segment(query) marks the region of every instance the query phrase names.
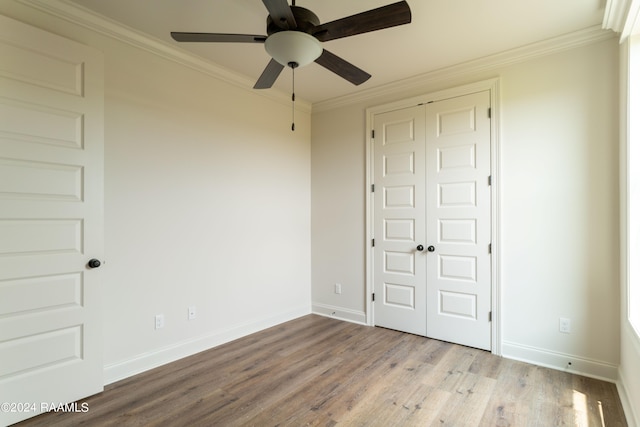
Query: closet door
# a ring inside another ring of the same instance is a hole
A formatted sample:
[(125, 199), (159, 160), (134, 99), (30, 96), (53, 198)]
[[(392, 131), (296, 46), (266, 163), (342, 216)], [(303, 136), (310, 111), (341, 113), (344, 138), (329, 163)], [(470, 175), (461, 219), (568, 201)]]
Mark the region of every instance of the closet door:
[(375, 245), (374, 250), (374, 289), (375, 293), (374, 316), (376, 325), (426, 336), (426, 260), (424, 248), (426, 231), (425, 214), (425, 106), (409, 108), (376, 115), (374, 123), (374, 173), (375, 191), (373, 208)]
[(487, 350), (491, 349), (491, 325), (490, 321), (491, 301), (491, 188), (489, 178), (491, 173), (490, 136), (490, 92), (486, 91), (426, 105), (427, 128), (426, 137), (427, 165), (426, 186), (427, 246), (427, 336), (438, 339)]
[(374, 144), (373, 167), (374, 177), (373, 216), (375, 244), (374, 249), (374, 313), (375, 325), (484, 349), (491, 349), (491, 192), (490, 181), (491, 161), (490, 91), (484, 91), (468, 95), (378, 114), (374, 118)]

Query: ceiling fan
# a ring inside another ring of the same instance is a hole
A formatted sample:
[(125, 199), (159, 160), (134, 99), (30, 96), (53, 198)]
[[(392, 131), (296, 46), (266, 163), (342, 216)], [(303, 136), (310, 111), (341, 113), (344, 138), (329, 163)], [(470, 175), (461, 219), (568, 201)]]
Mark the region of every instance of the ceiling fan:
[(296, 6), (294, 1), (290, 7), (287, 0), (262, 0), (268, 12), (266, 35), (211, 33), (171, 32), (172, 39), (181, 42), (264, 43), (266, 51), (272, 58), (254, 86), (255, 89), (266, 89), (272, 86), (286, 65), (294, 69), (315, 62), (357, 86), (370, 79), (371, 75), (336, 55), (322, 48), (320, 43), (332, 40), (406, 24), (411, 22), (411, 11), (407, 2), (402, 1), (322, 24), (313, 12), (305, 8)]

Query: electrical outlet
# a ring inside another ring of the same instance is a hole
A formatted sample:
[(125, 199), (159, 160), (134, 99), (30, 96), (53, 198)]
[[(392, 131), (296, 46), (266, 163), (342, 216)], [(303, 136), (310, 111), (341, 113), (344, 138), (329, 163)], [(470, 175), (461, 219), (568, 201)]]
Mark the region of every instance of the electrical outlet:
[(160, 329), (164, 327), (164, 323), (165, 323), (163, 314), (157, 314), (155, 317), (155, 329)]
[(334, 290), (335, 294), (341, 294), (341, 285), (340, 283), (336, 283), (335, 286)]
[(188, 320), (192, 320), (196, 318), (196, 307), (194, 306), (189, 306), (188, 309)]
[(571, 333), (571, 319), (567, 318), (559, 318), (559, 331), (562, 333)]

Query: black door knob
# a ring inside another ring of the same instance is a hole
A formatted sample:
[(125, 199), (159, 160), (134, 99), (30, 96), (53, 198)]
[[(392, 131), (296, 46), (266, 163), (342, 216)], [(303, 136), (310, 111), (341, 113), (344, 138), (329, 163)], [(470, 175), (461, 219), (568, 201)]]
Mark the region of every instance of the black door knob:
[(430, 252), (434, 252), (435, 251), (435, 247), (434, 246), (430, 246), (426, 249)]
[(424, 246), (422, 245), (418, 245), (416, 249), (419, 251), (423, 251), (424, 250)]
[(101, 263), (98, 259), (91, 259), (87, 264), (89, 268), (96, 268), (100, 267)]

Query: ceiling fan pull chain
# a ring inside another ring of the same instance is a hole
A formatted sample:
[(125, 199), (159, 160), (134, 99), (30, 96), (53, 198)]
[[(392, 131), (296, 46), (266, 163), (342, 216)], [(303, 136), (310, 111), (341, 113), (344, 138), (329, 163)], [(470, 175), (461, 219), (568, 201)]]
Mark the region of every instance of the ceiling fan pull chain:
[(291, 130), (295, 132), (295, 70), (296, 66), (292, 62), (290, 65), (292, 69), (292, 123)]

